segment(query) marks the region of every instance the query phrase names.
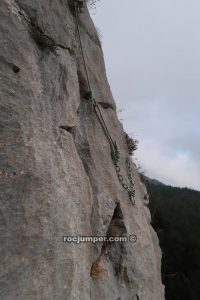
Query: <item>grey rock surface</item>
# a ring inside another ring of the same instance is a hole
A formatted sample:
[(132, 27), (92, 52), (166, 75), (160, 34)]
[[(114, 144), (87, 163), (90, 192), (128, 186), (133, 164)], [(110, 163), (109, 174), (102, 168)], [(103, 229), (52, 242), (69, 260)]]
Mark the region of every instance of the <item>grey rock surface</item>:
[[(7, 300), (158, 300), (164, 300), (164, 289), (162, 285), (160, 268), (161, 254), (157, 237), (150, 224), (150, 215), (148, 209), (144, 204), (144, 197), (147, 193), (133, 162), (132, 167), (136, 191), (136, 205), (132, 206), (128, 196), (119, 183), (112, 161), (108, 142), (95, 114), (91, 112), (89, 101), (84, 98), (86, 80), (78, 45), (76, 25), (71, 1), (63, 0), (54, 1), (50, 0), (1, 0), (0, 5), (0, 162), (0, 261), (0, 299)], [(115, 104), (107, 81), (102, 50), (95, 28), (87, 10), (85, 8), (80, 15), (81, 35), (93, 93), (97, 102), (107, 103), (100, 107), (112, 136), (117, 142), (121, 155), (120, 163), (123, 175), (127, 181), (125, 159), (128, 155), (123, 128), (117, 117)], [(137, 243), (111, 243), (107, 245), (87, 243), (63, 243), (63, 235), (105, 236), (109, 232), (118, 235), (137, 235)], [(29, 25), (29, 20), (34, 20), (46, 35), (58, 46), (54, 52), (50, 50), (35, 37)]]

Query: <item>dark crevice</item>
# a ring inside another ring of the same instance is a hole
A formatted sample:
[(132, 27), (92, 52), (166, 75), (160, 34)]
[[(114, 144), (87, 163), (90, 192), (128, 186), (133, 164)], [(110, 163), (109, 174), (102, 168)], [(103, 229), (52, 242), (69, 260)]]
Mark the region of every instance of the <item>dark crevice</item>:
[(114, 110), (114, 108), (112, 104), (105, 102), (98, 102), (99, 105), (104, 109), (110, 109)]
[(74, 135), (74, 139), (77, 151), (80, 158), (83, 164), (85, 171), (88, 176), (90, 181), (94, 180), (92, 173), (91, 175), (91, 170), (94, 165), (95, 167), (95, 163), (91, 153), (91, 148), (89, 138), (89, 132), (87, 132), (88, 126), (93, 126), (93, 123), (91, 123), (92, 119), (88, 120), (88, 115), (91, 114), (91, 105), (90, 101), (80, 101), (79, 107), (78, 107), (77, 111), (78, 119), (77, 124), (77, 129)]
[[(126, 251), (123, 245), (123, 244), (124, 243), (107, 241), (103, 243), (100, 253), (98, 257), (93, 264), (91, 270), (91, 276), (97, 279), (102, 275), (103, 271), (102, 267), (101, 266), (101, 259), (104, 254), (109, 260), (110, 260), (112, 264), (114, 269), (115, 275), (118, 279), (126, 283), (130, 283), (130, 281), (127, 272), (127, 268), (123, 267), (123, 258), (125, 254), (126, 256)], [(123, 214), (119, 204), (118, 203), (114, 211), (113, 216), (110, 223), (106, 234), (107, 238), (114, 237), (112, 238), (125, 236), (127, 232), (126, 227), (124, 223)]]
[[(123, 269), (122, 265), (123, 255), (125, 254), (125, 250), (123, 244), (124, 243), (114, 242), (108, 242), (103, 245), (107, 253), (107, 255), (111, 261), (112, 262), (116, 277), (123, 279)], [(123, 214), (122, 212), (119, 204), (118, 203), (114, 211), (113, 216), (110, 223), (106, 234), (108, 238), (111, 237), (118, 237), (125, 236), (127, 232), (126, 227), (124, 223)], [(127, 277), (126, 280), (127, 282)]]
[(20, 70), (20, 68), (16, 65), (13, 63), (9, 62), (2, 56), (0, 56), (0, 61), (11, 68), (12, 68), (12, 69), (14, 73), (18, 73)]
[(70, 133), (71, 134), (75, 133), (74, 132), (75, 127), (73, 125), (72, 127), (68, 126), (62, 126), (62, 124), (59, 128), (64, 130)]
[(58, 56), (57, 52), (56, 51), (58, 47), (62, 48), (63, 49), (68, 50), (71, 55), (75, 54), (74, 53), (73, 49), (70, 48), (62, 45), (55, 42), (53, 38), (47, 35), (44, 31), (39, 25), (36, 17), (31, 17), (27, 18), (27, 16), (23, 13), (20, 10), (19, 13), (24, 18), (28, 25), (30, 32), (31, 36), (34, 40), (40, 49), (43, 51), (46, 49), (50, 52), (51, 52), (55, 55)]
[(76, 143), (77, 139), (77, 137), (75, 137), (75, 143), (77, 150), (77, 151), (82, 162), (86, 173), (89, 177), (89, 179), (91, 178), (90, 174), (91, 160), (91, 154), (90, 147), (87, 141), (86, 140), (81, 142), (80, 144)]
[(12, 67), (12, 69), (14, 73), (18, 73), (20, 70), (21, 69), (17, 66), (13, 64)]
[[(87, 7), (87, 0), (79, 0), (81, 1), (76, 1), (76, 2), (77, 9), (79, 13), (83, 13), (84, 11)], [(71, 14), (75, 17), (76, 16), (75, 7), (75, 3), (74, 3), (75, 1), (73, 0), (68, 0), (68, 3)]]
[(77, 73), (79, 85), (80, 98), (83, 100), (87, 100), (91, 99), (91, 91), (89, 89), (87, 81), (82, 71), (78, 70)]

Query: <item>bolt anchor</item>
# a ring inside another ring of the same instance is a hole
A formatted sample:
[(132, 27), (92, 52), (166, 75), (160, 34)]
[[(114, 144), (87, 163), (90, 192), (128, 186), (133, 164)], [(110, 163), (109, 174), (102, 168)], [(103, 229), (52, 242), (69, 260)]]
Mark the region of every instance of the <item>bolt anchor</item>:
[(135, 191), (129, 191), (129, 197), (133, 205), (135, 205)]

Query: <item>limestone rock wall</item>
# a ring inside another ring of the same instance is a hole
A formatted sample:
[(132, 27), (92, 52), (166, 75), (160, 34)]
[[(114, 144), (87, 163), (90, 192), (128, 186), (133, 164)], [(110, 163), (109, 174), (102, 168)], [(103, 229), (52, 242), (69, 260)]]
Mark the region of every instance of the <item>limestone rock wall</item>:
[[(161, 255), (157, 237), (150, 225), (150, 217), (148, 209), (144, 205), (145, 188), (133, 163), (132, 168), (136, 190), (136, 206), (132, 206), (127, 194), (119, 184), (111, 158), (109, 144), (95, 114), (91, 112), (88, 100), (84, 98), (86, 80), (79, 51), (74, 13), (71, 0), (1, 0), (0, 5), (0, 182), (0, 198), (1, 202), (0, 213), (0, 300), (96, 300), (100, 299), (115, 300), (164, 300), (164, 291), (161, 283), (160, 266)], [(124, 161), (128, 153), (122, 126), (117, 118), (115, 104), (107, 81), (102, 50), (95, 28), (86, 9), (80, 15), (81, 34), (94, 96), (97, 101), (107, 103), (101, 109), (112, 135), (117, 142), (121, 155), (120, 161), (122, 172), (127, 181)], [(104, 236), (109, 231), (137, 235), (137, 243), (115, 244), (106, 245), (87, 243), (76, 244), (63, 242), (63, 235), (97, 235)], [(28, 21), (38, 25), (57, 46), (56, 50), (48, 48), (32, 30)]]

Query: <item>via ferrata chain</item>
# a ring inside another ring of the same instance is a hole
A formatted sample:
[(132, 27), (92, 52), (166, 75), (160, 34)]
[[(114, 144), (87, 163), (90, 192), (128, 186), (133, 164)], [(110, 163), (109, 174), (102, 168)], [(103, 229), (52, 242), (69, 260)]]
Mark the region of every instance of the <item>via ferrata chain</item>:
[(74, 6), (76, 19), (76, 23), (81, 53), (82, 58), (85, 71), (89, 90), (90, 90), (91, 99), (92, 103), (92, 106), (97, 117), (101, 125), (110, 145), (111, 151), (111, 155), (116, 172), (119, 181), (124, 190), (126, 190), (133, 205), (135, 205), (135, 193), (134, 184), (131, 172), (131, 169), (130, 158), (126, 158), (126, 165), (128, 179), (130, 183), (129, 187), (125, 182), (124, 184), (124, 179), (122, 175), (121, 174), (121, 170), (119, 165), (120, 153), (118, 150), (116, 142), (114, 141), (113, 140), (108, 129), (100, 109), (98, 104), (94, 98), (92, 94), (90, 82), (86, 63), (82, 44), (80, 32), (78, 15), (78, 11), (77, 7), (79, 2), (76, 0), (74, 0)]
[(123, 188), (124, 189), (128, 192), (129, 196), (130, 199), (133, 205), (135, 205), (135, 193), (134, 184), (131, 172), (131, 169), (130, 158), (126, 158), (126, 163), (127, 173), (130, 184), (129, 187), (124, 181), (124, 179), (120, 172), (121, 172), (121, 170), (119, 164), (120, 154), (116, 147), (116, 149), (115, 152), (112, 152), (112, 157), (115, 168), (117, 175), (118, 179), (120, 183)]

